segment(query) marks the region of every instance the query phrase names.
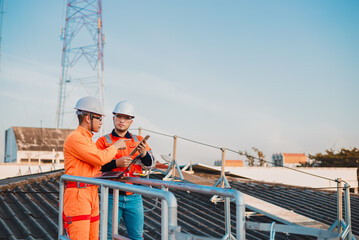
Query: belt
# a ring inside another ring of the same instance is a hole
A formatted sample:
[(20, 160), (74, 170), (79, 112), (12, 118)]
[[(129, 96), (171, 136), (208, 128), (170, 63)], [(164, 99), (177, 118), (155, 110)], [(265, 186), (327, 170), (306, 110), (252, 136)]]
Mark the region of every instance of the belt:
[(84, 188), (92, 186), (96, 186), (92, 184), (91, 184), (76, 182), (67, 182), (66, 187), (67, 188)]
[[(127, 192), (119, 190), (119, 195), (131, 195), (134, 193), (130, 192)], [(111, 187), (109, 190), (109, 194), (113, 194), (113, 190)]]

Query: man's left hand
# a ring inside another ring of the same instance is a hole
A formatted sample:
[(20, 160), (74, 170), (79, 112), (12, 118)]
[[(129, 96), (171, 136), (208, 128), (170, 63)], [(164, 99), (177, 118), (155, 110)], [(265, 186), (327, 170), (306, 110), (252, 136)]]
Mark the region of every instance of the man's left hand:
[(144, 141), (139, 145), (138, 150), (138, 151), (141, 155), (141, 157), (145, 157), (147, 153), (146, 146), (147, 142), (145, 141)]

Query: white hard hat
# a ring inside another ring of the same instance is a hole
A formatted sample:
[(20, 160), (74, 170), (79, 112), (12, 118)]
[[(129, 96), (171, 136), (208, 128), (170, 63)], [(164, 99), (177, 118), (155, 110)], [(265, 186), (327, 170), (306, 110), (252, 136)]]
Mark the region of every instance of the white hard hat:
[(113, 113), (114, 115), (119, 114), (127, 115), (133, 118), (135, 117), (134, 111), (134, 107), (129, 102), (125, 101), (120, 101), (115, 107), (113, 111)]
[(77, 101), (75, 108), (76, 109), (79, 111), (83, 111), (98, 114), (104, 116), (102, 105), (100, 101), (96, 98), (91, 96), (85, 96), (87, 97), (83, 97)]

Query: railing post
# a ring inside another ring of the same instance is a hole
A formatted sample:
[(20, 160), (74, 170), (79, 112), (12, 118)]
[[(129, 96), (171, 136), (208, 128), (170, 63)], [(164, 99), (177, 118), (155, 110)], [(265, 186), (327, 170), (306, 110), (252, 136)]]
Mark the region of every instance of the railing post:
[(225, 150), (226, 150), (225, 148), (221, 148), (222, 154), (222, 159), (221, 174), (221, 188), (224, 188), (225, 171)]
[(59, 206), (58, 223), (59, 228), (58, 231), (58, 239), (60, 239), (60, 237), (64, 235), (63, 218), (63, 206), (64, 200), (63, 202), (64, 196), (64, 180), (63, 182), (61, 178), (60, 180), (59, 193)]
[(173, 160), (172, 169), (172, 175), (173, 179), (175, 178), (176, 162), (176, 150), (177, 140), (177, 136), (175, 136), (177, 135), (173, 136), (174, 140), (173, 149), (173, 158), (172, 162)]
[(245, 240), (245, 235), (246, 230), (245, 225), (245, 204), (243, 195), (239, 191), (235, 190), (236, 209), (236, 238), (239, 240)]
[(161, 225), (161, 240), (168, 240), (169, 236), (169, 229), (168, 212), (168, 208), (167, 201), (164, 199), (162, 199), (161, 202), (161, 214), (162, 218)]
[(225, 229), (226, 233), (225, 235), (229, 238), (227, 239), (231, 239), (232, 236), (231, 231), (231, 220), (230, 205), (230, 201), (231, 201), (229, 197), (225, 197), (224, 205), (225, 213)]
[(100, 240), (104, 240), (107, 239), (107, 229), (108, 211), (108, 187), (101, 185), (101, 205), (100, 212), (101, 216), (100, 217)]
[(342, 226), (341, 225), (343, 213), (342, 212), (342, 180), (343, 179), (339, 178), (337, 180), (337, 217), (338, 223), (337, 227), (338, 231), (338, 234), (341, 234), (342, 230)]
[(141, 126), (140, 128), (139, 126), (138, 131), (139, 131), (138, 135), (141, 136), (142, 130)]
[(113, 189), (113, 212), (108, 214), (113, 214), (112, 217), (112, 236), (116, 235), (114, 234), (118, 235), (118, 224), (119, 226), (118, 218), (119, 200), (119, 190), (117, 189)]
[(275, 224), (277, 223), (273, 222), (271, 223), (270, 236), (270, 240), (275, 240)]
[(349, 185), (347, 184), (344, 185), (345, 193), (344, 197), (345, 203), (345, 217), (347, 226), (349, 226), (349, 231), (347, 236), (347, 240), (352, 240), (352, 234), (351, 217), (350, 199), (350, 192)]

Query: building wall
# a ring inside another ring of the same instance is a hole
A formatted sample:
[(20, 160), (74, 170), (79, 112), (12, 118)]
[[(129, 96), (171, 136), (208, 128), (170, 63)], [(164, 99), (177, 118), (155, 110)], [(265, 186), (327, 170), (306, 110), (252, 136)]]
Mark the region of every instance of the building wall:
[(38, 173), (45, 172), (62, 169), (64, 168), (64, 164), (44, 164), (40, 165), (30, 164), (0, 164), (0, 179), (2, 179), (12, 177), (25, 175)]
[(295, 164), (299, 165), (302, 161), (302, 163), (306, 163), (307, 162), (307, 158), (305, 154), (303, 153), (283, 153), (283, 159), (284, 165), (291, 164)]
[(291, 153), (276, 153), (272, 155), (272, 159), (273, 167), (278, 167), (282, 166), (291, 167), (295, 167), (299, 166), (301, 162), (307, 162), (307, 158), (305, 154)]
[(5, 150), (4, 159), (0, 161), (0, 163), (18, 163), (41, 164), (63, 163), (63, 143), (67, 135), (73, 131), (73, 129), (38, 128), (24, 127), (11, 127), (5, 131)]
[(51, 163), (58, 164), (62, 164), (64, 163), (64, 159), (63, 152), (57, 152), (53, 150), (54, 151), (48, 152), (50, 151), (18, 151), (17, 154), (17, 158), (16, 163), (21, 164), (53, 164)]
[[(244, 165), (242, 160), (225, 160), (225, 166), (232, 167), (243, 167)], [(221, 166), (222, 164), (222, 160), (218, 160), (214, 162), (214, 165), (217, 166)]]

